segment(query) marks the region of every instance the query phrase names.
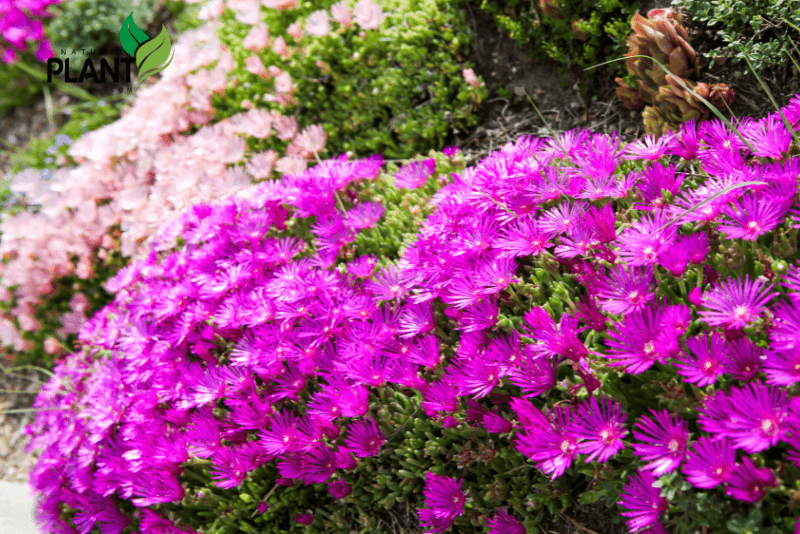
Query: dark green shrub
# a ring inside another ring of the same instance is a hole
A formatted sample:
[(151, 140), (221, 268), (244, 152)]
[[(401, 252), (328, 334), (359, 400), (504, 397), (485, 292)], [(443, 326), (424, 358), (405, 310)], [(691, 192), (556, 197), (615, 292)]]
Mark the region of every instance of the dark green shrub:
[[(638, 6), (638, 2), (626, 0), (602, 0), (587, 2), (580, 0), (546, 0), (534, 1), (512, 0), (469, 0), (493, 15), (496, 24), (522, 46), (529, 47), (533, 57), (552, 59), (559, 63), (563, 70), (572, 67), (590, 67), (610, 59), (621, 57), (626, 52), (625, 39), (630, 32), (630, 21)], [(613, 71), (624, 72), (624, 62), (609, 65)], [(585, 74), (590, 78), (600, 71), (589, 71)]]
[[(73, 49), (99, 50), (113, 43), (118, 45), (120, 28), (124, 20), (131, 12), (140, 27), (145, 28), (154, 14), (157, 0), (139, 0), (135, 2), (116, 2), (112, 0), (71, 0), (63, 3), (52, 10), (56, 16), (47, 27), (47, 33), (51, 40), (55, 56), (69, 56)], [(65, 54), (60, 53), (65, 49)]]
[(797, 45), (800, 34), (784, 21), (788, 21), (796, 26), (800, 26), (800, 3), (796, 0), (779, 1), (771, 0), (674, 0), (672, 5), (682, 7), (694, 23), (706, 25), (722, 45), (709, 51), (708, 57), (713, 60), (719, 58), (731, 58), (733, 63), (743, 63), (746, 74), (749, 70), (744, 59), (745, 53), (756, 70), (790, 64), (790, 56), (794, 50), (792, 42)]

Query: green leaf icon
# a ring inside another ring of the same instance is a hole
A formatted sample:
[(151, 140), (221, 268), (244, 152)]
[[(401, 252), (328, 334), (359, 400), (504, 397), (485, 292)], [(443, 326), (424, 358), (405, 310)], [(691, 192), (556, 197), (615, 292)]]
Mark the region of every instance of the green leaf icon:
[(123, 23), (120, 32), (120, 38), (123, 49), (132, 56), (134, 56), (138, 46), (150, 38), (138, 27), (133, 19), (133, 13), (131, 12)]
[[(169, 65), (174, 57), (170, 58), (171, 44), (171, 40), (163, 24), (162, 29), (158, 36), (141, 44), (135, 53), (135, 59), (139, 72), (139, 80), (140, 84), (146, 77), (161, 71)], [(165, 65), (164, 62), (169, 58), (169, 60)]]

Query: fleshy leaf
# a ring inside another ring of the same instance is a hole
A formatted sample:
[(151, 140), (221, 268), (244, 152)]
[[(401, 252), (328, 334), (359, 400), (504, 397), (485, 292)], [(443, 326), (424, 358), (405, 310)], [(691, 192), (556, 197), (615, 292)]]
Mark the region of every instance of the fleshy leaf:
[(162, 29), (158, 36), (142, 44), (136, 52), (136, 63), (139, 68), (139, 79), (140, 83), (147, 77), (166, 68), (172, 60), (171, 57), (166, 64), (162, 65), (169, 58), (171, 49), (171, 41), (165, 27), (162, 24)]
[(131, 12), (123, 23), (120, 32), (120, 39), (123, 49), (132, 56), (134, 56), (137, 48), (140, 44), (148, 40), (149, 38), (136, 24), (133, 18), (133, 13)]

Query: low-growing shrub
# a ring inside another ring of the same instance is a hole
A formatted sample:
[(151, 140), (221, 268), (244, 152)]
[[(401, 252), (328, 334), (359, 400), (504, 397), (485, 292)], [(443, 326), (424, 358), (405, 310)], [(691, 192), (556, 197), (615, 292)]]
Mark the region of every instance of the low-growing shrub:
[(72, 56), (72, 49), (82, 49), (95, 50), (96, 54), (113, 43), (118, 45), (121, 26), (126, 17), (132, 13), (134, 19), (140, 27), (146, 28), (155, 13), (157, 0), (139, 0), (135, 2), (121, 2), (110, 0), (66, 0), (54, 10), (56, 17), (48, 24), (47, 33), (53, 43), (54, 55), (59, 56), (63, 50), (66, 57)]
[[(357, 156), (380, 152), (388, 158), (406, 159), (434, 148), (442, 148), (454, 129), (465, 129), (476, 124), (477, 117), (474, 112), (488, 94), (475, 78), (471, 84), (465, 77), (465, 59), (471, 44), (471, 34), (461, 1), (423, 0), (406, 1), (382, 0), (376, 4), (368, 0), (355, 3), (326, 1), (312, 4), (282, 3), (279, 9), (245, 10), (251, 4), (237, 4), (238, 10), (224, 11), (219, 32), (223, 43), (230, 48), (236, 64), (234, 75), (241, 81), (213, 100), (217, 117), (225, 117), (250, 107), (264, 108), (296, 117), (299, 129), (318, 123), (327, 135), (326, 149), (320, 157), (350, 151)], [(250, 146), (259, 150), (273, 148), (274, 138)]]
[[(800, 149), (775, 113), (765, 119), (736, 121), (744, 142), (721, 122), (687, 123), (673, 136), (621, 146), (618, 138), (574, 130), (550, 140), (522, 137), (468, 170), (441, 157), (408, 163), (394, 173), (395, 187), (416, 190), (436, 208), (424, 221), (417, 211), (418, 234), (394, 262), (356, 254), (357, 235), (368, 228), (395, 237), (373, 195), (397, 196), (372, 187), (384, 160), (379, 156), (353, 162), (343, 156), (213, 205), (197, 205), (157, 237), (147, 258), (122, 269), (107, 285), (115, 301), (85, 324), (79, 336), (85, 347), (62, 362), (37, 398), (30, 448), (40, 454), (30, 480), (39, 497), (38, 520), (48, 532), (244, 532), (387, 532), (413, 508), (424, 531), (546, 532), (553, 513), (600, 500), (621, 514), (631, 532), (787, 532), (795, 528), (800, 456), (800, 403), (797, 396), (798, 261), (796, 196)], [(793, 129), (800, 127), (800, 95), (783, 112)]]
[[(624, 0), (604, 0), (589, 2), (578, 0), (540, 0), (531, 2), (520, 0), (469, 0), (493, 15), (496, 24), (522, 46), (529, 47), (533, 57), (553, 59), (562, 66), (562, 72), (571, 67), (590, 67), (611, 59), (620, 57), (626, 52), (625, 39), (630, 31), (630, 22), (638, 7), (639, 2)], [(617, 63), (609, 66), (612, 71), (622, 72), (625, 66)], [(590, 78), (599, 71), (585, 71), (586, 76)], [(584, 84), (582, 90), (588, 90), (589, 85)]]
[(673, 5), (681, 7), (695, 23), (707, 26), (721, 45), (709, 51), (709, 58), (713, 60), (731, 59), (733, 63), (743, 62), (746, 74), (750, 69), (744, 61), (745, 54), (758, 72), (768, 68), (790, 64), (790, 57), (795, 50), (791, 43), (800, 40), (800, 33), (784, 21), (800, 26), (800, 4), (795, 0), (780, 2), (772, 0), (749, 0), (745, 2), (730, 0), (674, 0)]

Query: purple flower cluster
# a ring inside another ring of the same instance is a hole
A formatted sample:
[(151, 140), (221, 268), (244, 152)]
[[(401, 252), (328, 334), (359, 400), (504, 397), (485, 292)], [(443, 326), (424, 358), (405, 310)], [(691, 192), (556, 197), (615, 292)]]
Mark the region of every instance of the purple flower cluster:
[[(183, 468), (197, 457), (209, 460), (215, 485), (232, 489), (247, 480), (249, 472), (275, 459), (282, 485), (327, 483), (330, 495), (344, 499), (352, 489), (337, 475), (382, 452), (395, 431), (371, 411), (369, 389), (407, 388), (419, 393), (425, 413), (447, 428), (469, 421), (511, 444), (552, 479), (562, 475), (582, 453), (588, 462), (608, 462), (630, 443), (638, 470), (625, 486), (619, 502), (631, 531), (665, 532), (659, 518), (670, 509), (654, 478), (678, 470), (699, 490), (723, 484), (731, 498), (754, 503), (781, 486), (772, 459), (746, 457), (787, 444), (786, 460), (800, 467), (800, 403), (787, 389), (800, 381), (796, 351), (800, 329), (800, 304), (766, 276), (740, 276), (717, 251), (724, 234), (751, 248), (760, 244), (760, 229), (787, 226), (796, 193), (797, 161), (783, 150), (786, 131), (771, 131), (774, 120), (741, 123), (754, 152), (720, 123), (688, 124), (666, 141), (623, 148), (617, 138), (572, 130), (551, 141), (524, 137), (458, 175), (432, 198), (435, 209), (396, 265), (368, 255), (345, 261), (359, 232), (380, 220), (381, 206), (359, 201), (349, 212), (341, 211), (337, 191), (377, 176), (383, 158), (326, 161), (304, 173), (262, 185), (248, 196), (191, 208), (164, 239), (180, 236), (185, 245), (167, 255), (156, 240), (149, 257), (122, 270), (107, 286), (117, 299), (85, 325), (79, 337), (87, 349), (62, 363), (34, 405), (43, 410), (30, 428), (33, 448), (42, 451), (30, 482), (40, 495), (39, 519), (49, 532), (70, 531), (60, 514), (61, 502), (78, 511), (84, 529), (119, 534), (128, 516), (114, 512), (113, 498), (127, 499), (140, 509), (139, 521), (165, 521), (148, 507), (184, 499)], [(608, 396), (606, 384), (653, 370), (670, 373), (696, 394), (634, 420), (626, 412), (630, 400)], [(446, 531), (469, 506), (463, 480), (428, 471), (419, 518), (429, 533)], [(704, 183), (676, 173), (684, 166), (661, 163), (668, 156), (693, 160), (708, 175)], [(521, 533), (522, 524), (501, 508), (488, 523), (493, 532)], [(399, 186), (416, 187), (430, 174), (424, 161), (399, 173)], [(638, 151), (648, 162), (627, 173), (618, 170)], [(800, 123), (800, 97), (783, 110), (793, 125)], [(700, 411), (698, 424), (691, 426), (683, 411)], [(780, 206), (777, 210), (749, 210), (758, 203)], [(309, 525), (314, 517), (300, 513), (294, 520)], [(749, 234), (733, 238), (733, 226)], [(291, 231), (308, 228), (304, 240)]]
[[(364, 287), (363, 279), (328, 268), (362, 225), (348, 225), (334, 206), (335, 192), (353, 182), (375, 178), (383, 162), (381, 157), (349, 162), (344, 158), (328, 161), (306, 173), (261, 186), (247, 199), (234, 197), (218, 205), (197, 205), (176, 223), (186, 246), (159, 259), (157, 240), (148, 258), (124, 269), (106, 285), (117, 294), (114, 302), (85, 324), (80, 341), (109, 355), (93, 361), (88, 351), (70, 358), (56, 368), (56, 378), (45, 388), (34, 406), (47, 409), (30, 429), (33, 449), (43, 448), (30, 482), (41, 496), (38, 520), (47, 532), (68, 532), (59, 509), (60, 502), (81, 511), (89, 531), (96, 523), (103, 534), (121, 532), (130, 520), (113, 506), (112, 494), (128, 500), (141, 509), (142, 533), (152, 505), (178, 501), (186, 496), (181, 480), (184, 465), (194, 457), (210, 460), (213, 483), (222, 488), (233, 488), (245, 480), (249, 472), (275, 459), (282, 478), (309, 484), (327, 482), (337, 471), (356, 468), (357, 458), (378, 455), (386, 437), (374, 419), (343, 424), (344, 419), (364, 417), (368, 410), (368, 387), (417, 376), (396, 360), (404, 345), (395, 335), (399, 320)], [(291, 222), (284, 204), (342, 225), (343, 240), (320, 230), (313, 244), (278, 234)], [(313, 376), (320, 386), (308, 402), (304, 417), (280, 405), (287, 401), (297, 401)], [(331, 482), (330, 494), (343, 499), (350, 491), (349, 485)], [(210, 406), (221, 399), (227, 406), (226, 418), (216, 416)], [(232, 346), (229, 355), (221, 359), (219, 340)], [(302, 514), (296, 520), (306, 525), (312, 519)], [(341, 445), (331, 445), (342, 435)]]
[(40, 19), (51, 16), (47, 11), (48, 6), (60, 3), (62, 0), (0, 0), (0, 35), (3, 39), (0, 43), (0, 59), (5, 63), (16, 63), (19, 58), (18, 53), (29, 51), (29, 44), (35, 47), (34, 55), (36, 59), (43, 62), (54, 54), (50, 42), (45, 38), (44, 27)]

